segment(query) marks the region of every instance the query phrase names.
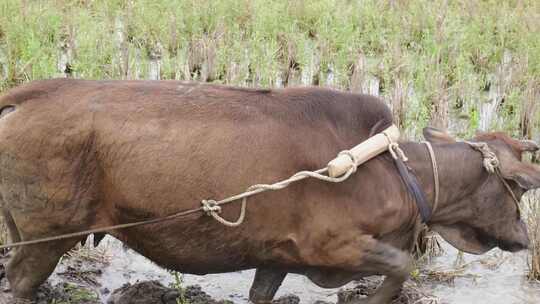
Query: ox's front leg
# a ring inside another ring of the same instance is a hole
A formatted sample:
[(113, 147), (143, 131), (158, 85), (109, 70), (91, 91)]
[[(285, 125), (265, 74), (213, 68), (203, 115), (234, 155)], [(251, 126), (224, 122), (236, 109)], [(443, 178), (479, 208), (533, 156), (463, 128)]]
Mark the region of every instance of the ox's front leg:
[(249, 300), (253, 303), (271, 303), (275, 294), (282, 283), (287, 274), (287, 272), (278, 269), (264, 268), (258, 268), (256, 271), (255, 277), (249, 293)]
[(412, 258), (409, 254), (394, 247), (380, 242), (376, 242), (373, 247), (366, 251), (362, 259), (361, 271), (364, 272), (380, 274), (386, 276), (384, 281), (374, 294), (365, 299), (354, 301), (353, 299), (354, 304), (390, 304), (393, 298), (398, 295), (404, 282), (406, 281), (412, 269)]
[(412, 259), (409, 254), (394, 247), (355, 230), (348, 230), (342, 229), (337, 232), (320, 233), (321, 238), (311, 238), (303, 240), (296, 240), (296, 251), (304, 264), (310, 267), (304, 272), (314, 283), (324, 288), (335, 288), (340, 287), (354, 279), (372, 275), (382, 275), (386, 276), (385, 280), (373, 295), (362, 299), (351, 299), (350, 304), (390, 304), (393, 297), (399, 293), (402, 286), (408, 277), (412, 267)]

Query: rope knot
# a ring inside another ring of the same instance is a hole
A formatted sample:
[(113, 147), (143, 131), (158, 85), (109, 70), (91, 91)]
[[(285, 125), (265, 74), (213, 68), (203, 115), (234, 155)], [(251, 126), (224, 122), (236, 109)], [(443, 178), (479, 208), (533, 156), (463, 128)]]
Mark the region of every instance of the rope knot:
[(491, 173), (495, 173), (498, 168), (499, 168), (500, 164), (500, 162), (496, 155), (489, 147), (487, 143), (483, 142), (465, 142), (469, 145), (474, 149), (478, 151), (482, 154), (483, 160), (483, 165), (488, 172)]
[(388, 149), (391, 155), (394, 159), (398, 159), (398, 158), (405, 162), (409, 161), (404, 152), (399, 146), (399, 144), (395, 142), (391, 142), (388, 146)]
[(217, 203), (215, 200), (202, 200), (201, 202), (202, 206), (202, 210), (208, 215), (210, 216), (216, 213), (221, 213), (221, 208)]
[(484, 167), (491, 173), (495, 173), (495, 171), (499, 166), (500, 162), (499, 162), (498, 158), (494, 157), (496, 158), (485, 158), (484, 161)]

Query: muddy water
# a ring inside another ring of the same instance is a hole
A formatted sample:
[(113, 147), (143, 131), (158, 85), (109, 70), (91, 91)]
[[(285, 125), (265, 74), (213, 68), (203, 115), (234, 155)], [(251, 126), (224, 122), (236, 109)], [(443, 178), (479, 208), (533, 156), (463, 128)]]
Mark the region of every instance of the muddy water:
[[(454, 271), (456, 264), (462, 268), (458, 275), (448, 282), (439, 282), (431, 277), (422, 284), (424, 289), (438, 297), (441, 303), (455, 304), (471, 303), (484, 304), (525, 304), (540, 303), (540, 283), (527, 283), (524, 275), (527, 267), (526, 253), (512, 254), (494, 250), (482, 256), (465, 255), (459, 260), (458, 251), (447, 244), (442, 244), (445, 252), (442, 256), (433, 259), (427, 268), (439, 272)], [(124, 284), (147, 280), (158, 280), (167, 285), (175, 280), (170, 273), (154, 264), (145, 258), (130, 250), (125, 250), (119, 242), (111, 238), (106, 238), (97, 249), (104, 251), (107, 264), (103, 269), (102, 275), (97, 279), (100, 285), (111, 291), (120, 287)], [(236, 303), (248, 303), (247, 294), (254, 274), (253, 270), (239, 272), (205, 276), (183, 275), (185, 285), (198, 284), (214, 298), (231, 300)], [(313, 303), (319, 300), (336, 303), (338, 289), (325, 289), (319, 288), (302, 276), (294, 275), (288, 275), (277, 296), (289, 294), (294, 294), (300, 297), (302, 303)], [(51, 278), (52, 283), (61, 278), (56, 275)], [(105, 292), (101, 297), (104, 302), (109, 296)], [(62, 271), (62, 264), (57, 268), (57, 273)]]

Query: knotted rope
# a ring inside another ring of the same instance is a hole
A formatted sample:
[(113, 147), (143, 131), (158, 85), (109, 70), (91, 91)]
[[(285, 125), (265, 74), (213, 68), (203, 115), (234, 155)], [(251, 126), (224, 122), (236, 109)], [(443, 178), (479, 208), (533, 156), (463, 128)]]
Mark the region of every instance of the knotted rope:
[(399, 146), (399, 144), (392, 139), (390, 135), (383, 131), (382, 133), (386, 138), (389, 143), (388, 148), (389, 151), (391, 155), (394, 160), (400, 159), (404, 162), (408, 162), (408, 159), (403, 151)]
[(465, 143), (466, 143), (474, 149), (478, 151), (482, 154), (483, 160), (483, 165), (486, 170), (490, 173), (496, 173), (496, 170), (500, 167), (500, 163), (499, 160), (496, 155), (489, 147), (487, 143), (483, 142), (473, 142), (465, 141)]

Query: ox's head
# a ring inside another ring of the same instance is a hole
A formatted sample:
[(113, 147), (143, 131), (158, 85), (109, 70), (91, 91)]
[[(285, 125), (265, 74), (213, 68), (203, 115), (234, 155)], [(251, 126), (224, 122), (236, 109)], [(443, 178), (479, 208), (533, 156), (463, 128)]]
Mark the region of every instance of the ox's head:
[[(472, 163), (471, 157), (463, 158), (471, 162), (463, 165), (463, 171), (471, 170), (468, 172), (460, 172), (462, 179), (477, 179), (468, 181), (472, 186), (468, 190), (466, 195), (454, 195), (454, 201), (447, 202), (447, 215), (445, 219), (438, 222), (434, 221), (432, 229), (436, 231), (446, 240), (455, 247), (465, 252), (476, 254), (481, 254), (495, 247), (510, 251), (515, 251), (526, 249), (529, 244), (527, 229), (525, 224), (519, 216), (519, 210), (506, 186), (496, 174), (489, 174), (483, 171), (482, 162), (478, 158)], [(500, 174), (510, 187), (518, 201), (527, 190), (540, 188), (540, 167), (522, 161), (522, 153), (539, 151), (539, 146), (531, 141), (521, 141), (513, 139), (502, 133), (485, 133), (477, 136), (470, 141), (486, 142), (498, 158), (500, 163)], [(454, 139), (444, 132), (433, 128), (425, 128), (424, 133), (425, 138), (432, 143), (455, 143)], [(461, 144), (462, 153), (474, 153), (481, 154), (466, 145)], [(459, 191), (459, 189), (444, 189), (448, 191)]]

